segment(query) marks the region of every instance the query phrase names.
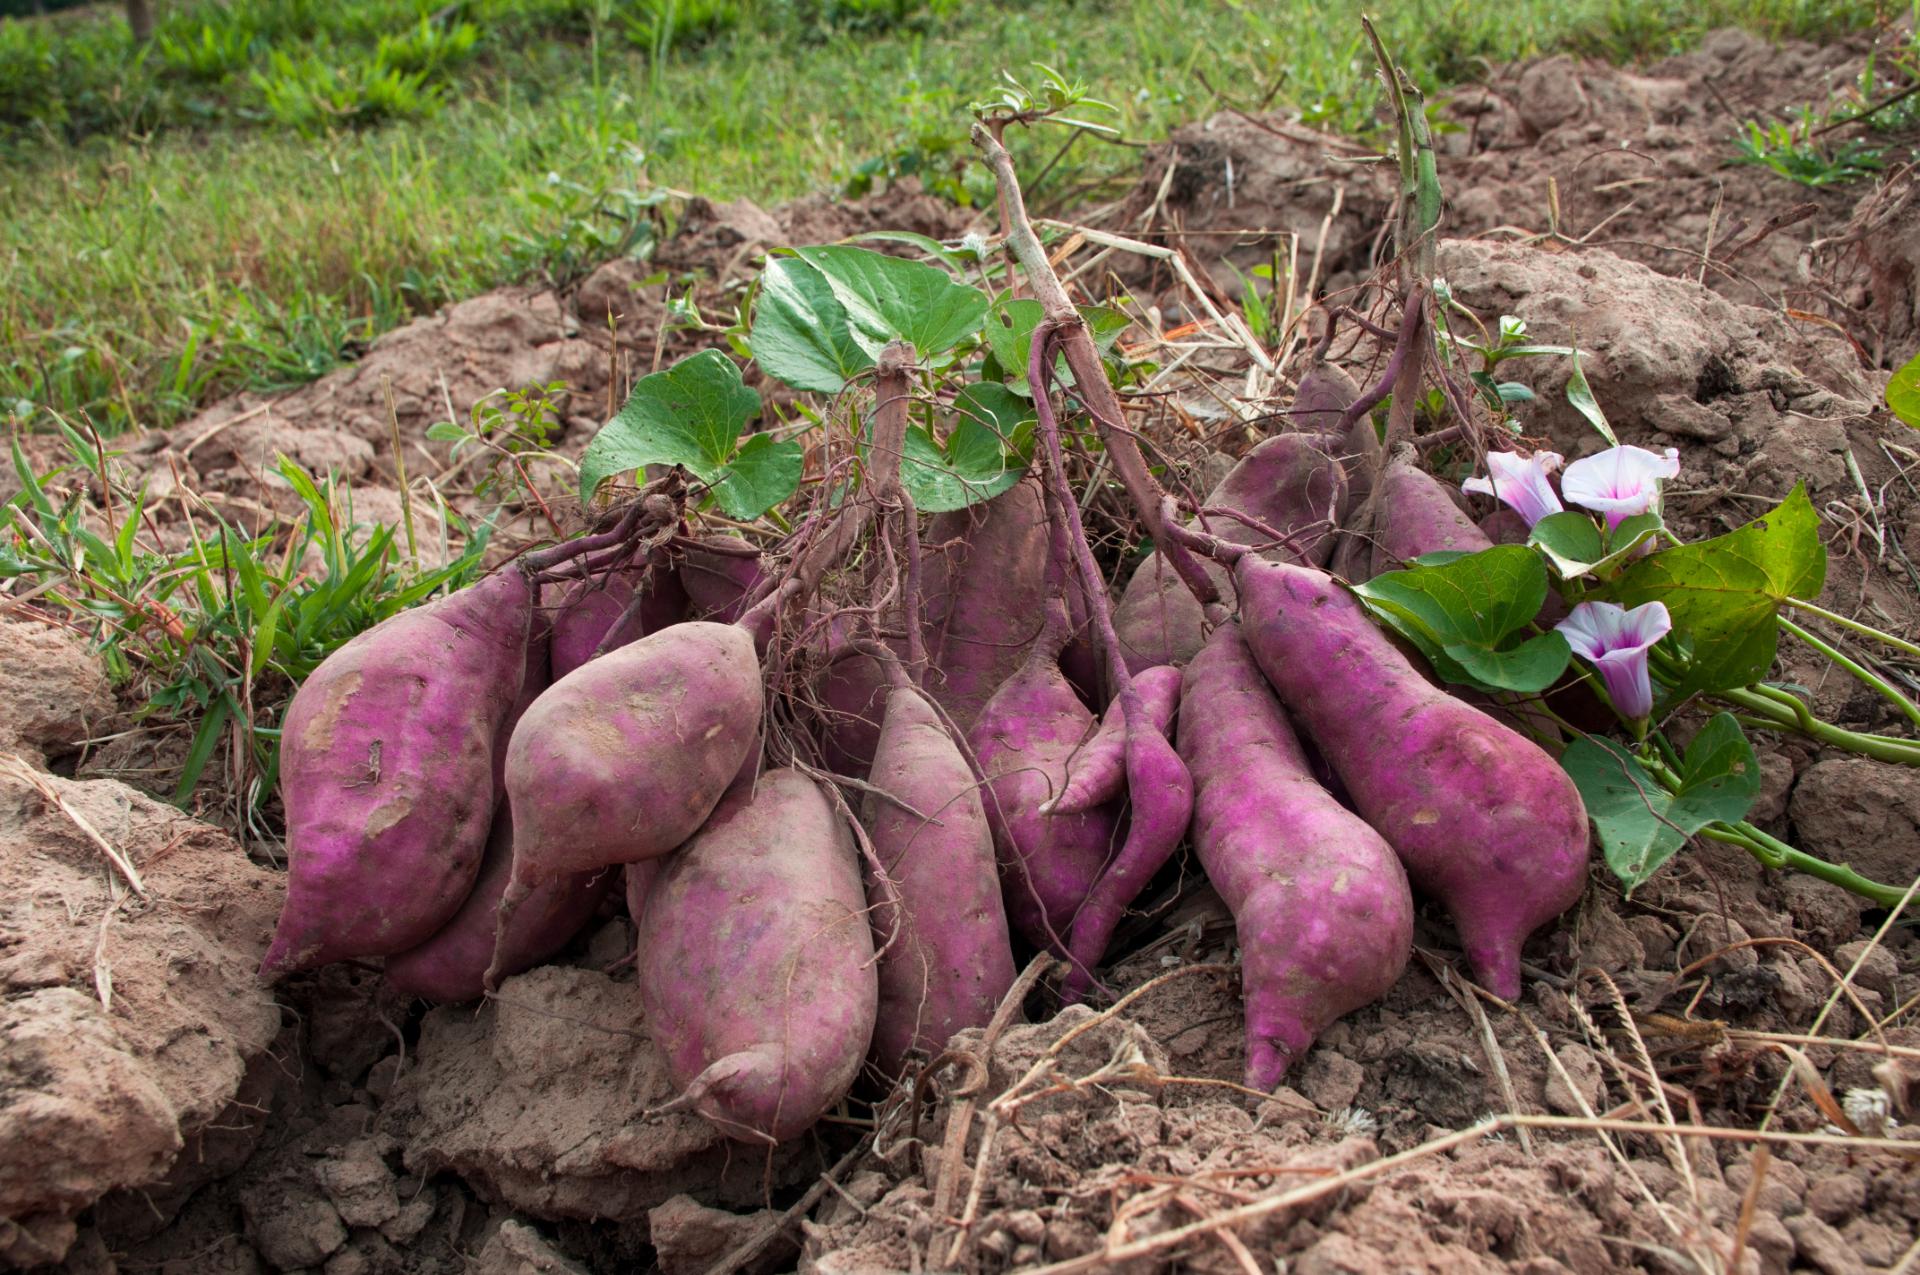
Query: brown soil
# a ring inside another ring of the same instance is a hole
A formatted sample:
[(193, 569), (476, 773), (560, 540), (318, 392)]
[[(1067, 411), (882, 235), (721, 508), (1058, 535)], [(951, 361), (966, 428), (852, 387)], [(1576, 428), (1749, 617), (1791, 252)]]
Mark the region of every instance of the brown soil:
[[(1110, 985), (1144, 992), (1110, 1016), (1033, 1001), (995, 1041), (971, 1032), (918, 1092), (869, 1086), (850, 1116), (768, 1156), (724, 1143), (695, 1117), (655, 1112), (673, 1096), (631, 987), (631, 927), (615, 906), (559, 961), (509, 981), (490, 1005), (424, 1010), (391, 992), (372, 968), (338, 966), (266, 993), (251, 977), (281, 897), (277, 878), (227, 836), (128, 786), (165, 790), (178, 757), (144, 746), (82, 747), (122, 724), (100, 670), (56, 629), (9, 618), (0, 627), (0, 1262), (96, 1272), (699, 1271), (799, 1209), (744, 1270), (1012, 1270), (1080, 1258), (1093, 1270), (1857, 1272), (1897, 1267), (1920, 1232), (1920, 1166), (1913, 1155), (1821, 1136), (1838, 1109), (1866, 1135), (1902, 1139), (1920, 1114), (1920, 1028), (1911, 1022), (1920, 942), (1847, 893), (1696, 844), (1627, 901), (1600, 865), (1583, 903), (1528, 948), (1528, 992), (1512, 1007), (1477, 998), (1452, 970), (1450, 928), (1423, 912), (1417, 959), (1388, 998), (1332, 1027), (1277, 1095), (1246, 1094), (1231, 918), (1191, 872), (1133, 932)], [(1452, 198), (1440, 269), (1459, 301), (1486, 319), (1517, 312), (1544, 342), (1579, 338), (1589, 379), (1625, 440), (1682, 450), (1669, 515), (1702, 535), (1737, 526), (1805, 479), (1833, 557), (1825, 603), (1910, 635), (1920, 631), (1920, 577), (1906, 558), (1920, 525), (1905, 436), (1877, 406), (1889, 361), (1910, 355), (1916, 330), (1912, 181), (1809, 194), (1757, 169), (1723, 169), (1730, 110), (1775, 105), (1755, 95), (1851, 74), (1859, 49), (1774, 48), (1722, 33), (1697, 52), (1636, 73), (1557, 60), (1511, 69), (1447, 98), (1442, 175)], [(905, 187), (852, 207), (814, 198), (776, 211), (695, 202), (655, 263), (611, 262), (569, 294), (520, 288), (476, 298), (382, 338), (358, 364), (277, 399), (246, 395), (129, 447), (163, 534), (178, 526), (182, 477), (242, 522), (262, 522), (292, 498), (270, 470), (277, 451), (355, 481), (362, 511), (392, 517), (394, 424), (414, 466), (462, 489), (425, 427), (498, 388), (564, 381), (565, 450), (576, 453), (630, 380), (708, 338), (666, 329), (663, 291), (640, 280), (665, 267), (709, 315), (727, 313), (758, 251), (888, 227), (955, 237), (965, 216)], [(1178, 246), (1230, 306), (1242, 271), (1298, 244), (1325, 291), (1362, 303), (1390, 203), (1378, 171), (1328, 161), (1345, 144), (1232, 112), (1175, 133), (1106, 228)], [(1920, 873), (1920, 777), (1763, 734), (1761, 826), (1889, 881)], [(1597, 444), (1561, 398), (1563, 359), (1506, 364), (1541, 393), (1523, 427), (1571, 456)], [(1883, 700), (1789, 652), (1782, 672), (1848, 725), (1891, 729)], [(1218, 387), (1245, 382), (1245, 364), (1199, 369), (1214, 382), (1173, 406), (1212, 447), (1244, 445), (1221, 421)], [(1194, 316), (1168, 279), (1116, 257), (1114, 267), (1165, 329)], [(1771, 1128), (1815, 1137), (1758, 1157), (1748, 1141), (1647, 1133), (1662, 1123), (1751, 1131), (1772, 1111)], [(1464, 1136), (1490, 1115), (1586, 1118), (1597, 1112), (1630, 1129), (1504, 1127)], [(1349, 326), (1334, 352), (1363, 381), (1381, 356)], [(1282, 367), (1244, 407), (1284, 405), (1296, 367)], [(1225, 1225), (1221, 1215), (1285, 1191), (1295, 1202)], [(501, 543), (541, 532), (538, 512), (521, 509)], [(146, 891), (136, 896), (101, 844), (129, 859)], [(1814, 211), (1755, 238), (1802, 203)]]

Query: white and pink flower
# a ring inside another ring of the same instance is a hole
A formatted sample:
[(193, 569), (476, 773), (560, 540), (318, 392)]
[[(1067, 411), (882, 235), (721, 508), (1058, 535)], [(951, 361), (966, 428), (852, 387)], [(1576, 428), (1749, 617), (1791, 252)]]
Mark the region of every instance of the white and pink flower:
[(1564, 507), (1547, 477), (1561, 466), (1563, 456), (1552, 452), (1539, 452), (1527, 458), (1513, 452), (1491, 452), (1487, 457), (1491, 478), (1471, 477), (1462, 484), (1463, 491), (1496, 497), (1516, 511), (1531, 527), (1550, 514), (1562, 512)]
[(1560, 485), (1567, 501), (1603, 514), (1610, 530), (1632, 515), (1660, 511), (1660, 483), (1679, 474), (1678, 449), (1667, 448), (1664, 455), (1637, 446), (1621, 445), (1576, 461), (1566, 467)]
[(1670, 614), (1662, 602), (1650, 602), (1630, 610), (1609, 602), (1582, 602), (1556, 626), (1576, 655), (1595, 665), (1617, 710), (1630, 719), (1644, 718), (1651, 713), (1653, 703), (1647, 652), (1672, 629)]

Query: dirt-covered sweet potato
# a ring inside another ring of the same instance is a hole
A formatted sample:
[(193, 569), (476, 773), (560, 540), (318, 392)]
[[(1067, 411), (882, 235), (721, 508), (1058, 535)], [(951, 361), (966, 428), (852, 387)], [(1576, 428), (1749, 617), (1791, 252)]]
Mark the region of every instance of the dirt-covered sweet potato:
[(872, 1041), (877, 1005), (874, 947), (858, 860), (850, 831), (816, 783), (793, 769), (775, 769), (728, 793), (697, 834), (666, 861), (648, 893), (640, 929), (640, 992), (650, 1033), (667, 1057), (672, 1077), (684, 1090), (676, 1105), (693, 1109), (730, 1137), (747, 1142), (782, 1141), (800, 1134), (847, 1094)]
[[(1345, 477), (1320, 435), (1286, 434), (1266, 439), (1248, 452), (1205, 499), (1205, 507), (1236, 509), (1293, 540), (1266, 552), (1276, 560), (1300, 561), (1317, 566), (1326, 563), (1346, 500)], [(1198, 651), (1206, 635), (1201, 607), (1156, 551), (1136, 569), (1113, 612), (1113, 621), (1129, 671), (1137, 673), (1159, 664), (1183, 664)], [(1213, 534), (1232, 543), (1256, 546), (1269, 538), (1240, 520), (1221, 515), (1207, 519)], [(1227, 573), (1209, 563), (1216, 585), (1224, 589)]]
[(989, 699), (967, 737), (987, 784), (985, 804), (1001, 869), (1007, 913), (1014, 930), (1037, 947), (1064, 951), (1072, 920), (1115, 847), (1117, 815), (1111, 805), (1072, 815), (1044, 815), (1039, 808), (1065, 789), (1067, 761), (1093, 727), (1094, 719), (1057, 664), (1064, 621), (1047, 627), (1057, 630), (1030, 649), (1026, 660)]
[(936, 1055), (956, 1031), (986, 1025), (1015, 978), (1007, 919), (997, 871), (992, 834), (973, 772), (925, 694), (900, 676), (888, 689), (863, 818), (875, 852), (896, 887), (899, 911), (876, 880), (868, 881), (876, 942), (892, 940), (879, 965), (879, 1011), (874, 1040), (874, 1058), (886, 1075), (897, 1075), (910, 1048)]
[(984, 704), (1021, 664), (1041, 628), (1048, 543), (1044, 507), (1037, 482), (1029, 477), (993, 499), (963, 510), (937, 515), (921, 538), (925, 580), (924, 610), (927, 652), (932, 666), (925, 678), (927, 690), (963, 731), (969, 730)]
[(456, 1004), (477, 999), (484, 993), (484, 978), (497, 953), (501, 976), (528, 970), (564, 948), (586, 925), (621, 872), (615, 867), (556, 878), (537, 886), (517, 910), (503, 933), (496, 935), (496, 909), (510, 881), (512, 862), (512, 819), (504, 801), (495, 818), (478, 879), (468, 897), (450, 921), (422, 945), (387, 959), (384, 975), (395, 988), (427, 1000)]
[(447, 923), (469, 893), (479, 870), (495, 805), (494, 745), (523, 684), (534, 589), (525, 571), (512, 566), (435, 603), (398, 614), (360, 634), (329, 656), (296, 693), (282, 725), (281, 780), (288, 838), (288, 895), (261, 973), (269, 978), (351, 957), (386, 956), (418, 945)]
[(1537, 745), (1427, 681), (1371, 622), (1356, 599), (1327, 574), (1309, 568), (1269, 563), (1248, 554), (1235, 567), (1245, 641), (1290, 714), (1336, 771), (1360, 814), (1395, 848), (1416, 890), (1437, 898), (1449, 911), (1480, 982), (1499, 996), (1513, 998), (1520, 990), (1520, 947), (1530, 933), (1577, 902), (1587, 876), (1588, 834), (1584, 805), (1567, 774)]
[(591, 661), (558, 681), (532, 704), (515, 729), (508, 749), (506, 781), (514, 819), (515, 884), (531, 886), (554, 877), (653, 857), (672, 850), (698, 829), (742, 766), (758, 736), (762, 710), (762, 677), (752, 638), (738, 626), (695, 621), (672, 626)]
[(1177, 740), (1194, 785), (1192, 842), (1210, 882), (1234, 914), (1242, 957), (1249, 1087), (1269, 1091), (1323, 1030), (1339, 1017), (1386, 994), (1411, 955), (1413, 908), (1407, 877), (1393, 850), (1372, 827), (1338, 803), (1313, 777), (1307, 758), (1235, 623), (1218, 628), (1186, 670)]

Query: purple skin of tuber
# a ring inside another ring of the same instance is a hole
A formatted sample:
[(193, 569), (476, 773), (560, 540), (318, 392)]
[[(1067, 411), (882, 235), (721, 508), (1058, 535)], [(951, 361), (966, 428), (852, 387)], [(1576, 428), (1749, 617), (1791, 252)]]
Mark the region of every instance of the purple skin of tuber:
[(783, 1141), (802, 1133), (847, 1094), (873, 1039), (878, 999), (872, 932), (851, 832), (814, 781), (789, 768), (763, 774), (757, 786), (732, 789), (696, 836), (665, 861), (648, 894), (639, 936), (639, 988), (650, 1034), (665, 1053), (673, 1079), (684, 1090), (671, 1108), (691, 1108), (732, 1139), (759, 1144)]
[[(610, 571), (591, 581), (569, 580), (547, 588), (551, 620), (551, 676), (555, 681), (589, 661), (598, 651), (614, 649), (685, 619), (689, 603), (677, 574), (663, 568), (646, 574), (643, 566)], [(628, 616), (638, 585), (643, 579), (645, 592), (638, 613)], [(624, 619), (629, 622), (616, 634), (613, 629)]]
[[(1287, 545), (1266, 551), (1275, 560), (1300, 561), (1317, 567), (1325, 564), (1333, 549), (1336, 528), (1346, 505), (1346, 478), (1328, 448), (1329, 440), (1320, 435), (1288, 434), (1268, 438), (1249, 451), (1205, 498), (1205, 507), (1236, 509), (1285, 536), (1300, 534)], [(1205, 641), (1205, 625), (1201, 606), (1156, 551), (1134, 572), (1113, 612), (1113, 622), (1129, 670), (1136, 674), (1159, 664), (1185, 664)], [(1251, 546), (1264, 543), (1269, 537), (1245, 523), (1225, 515), (1210, 515), (1206, 521), (1213, 535), (1226, 542)], [(1225, 586), (1226, 572), (1213, 564), (1205, 563), (1217, 586)]]
[(281, 787), (287, 815), (289, 866), (287, 899), (260, 974), (270, 978), (348, 958), (392, 955), (421, 944), (448, 922), (471, 891), (482, 861), (495, 804), (493, 769), (497, 735), (504, 729), (524, 678), (534, 609), (532, 580), (521, 568), (513, 565), (438, 602), (396, 615), (355, 637), (327, 658), (297, 691), (282, 726)]
[(1016, 932), (1036, 947), (1062, 952), (1073, 918), (1112, 851), (1117, 819), (1111, 805), (1074, 815), (1045, 815), (1038, 809), (1064, 787), (1067, 761), (1093, 726), (1093, 718), (1058, 667), (1056, 637), (1034, 646), (1025, 662), (988, 701), (967, 737), (987, 783), (985, 805), (1000, 865), (1008, 918)]
[(1400, 569), (1413, 559), (1429, 553), (1451, 550), (1473, 553), (1491, 547), (1492, 543), (1468, 513), (1456, 503), (1450, 490), (1418, 466), (1409, 447), (1394, 456), (1380, 477), (1374, 525), (1373, 574)]
[(1300, 744), (1235, 624), (1219, 627), (1187, 670), (1178, 734), (1180, 754), (1191, 770), (1195, 791), (1192, 842), (1210, 881), (1235, 917), (1242, 967), (1247, 1047), (1246, 1085), (1270, 1092), (1325, 1028), (1347, 1012), (1383, 997), (1395, 983), (1410, 957), (1414, 908), (1405, 872), (1386, 840), (1316, 783)]
[(998, 687), (1022, 665), (1029, 645), (1039, 635), (1046, 596), (1043, 577), (1047, 553), (1047, 526), (1038, 484), (1024, 480), (997, 497), (964, 510), (936, 515), (922, 541), (926, 561), (925, 632), (932, 667), (926, 676), (927, 689), (962, 731), (967, 731)]
[(901, 909), (898, 915), (881, 883), (870, 878), (868, 894), (877, 944), (892, 938), (879, 965), (879, 1012), (874, 1040), (874, 1060), (888, 1077), (900, 1074), (910, 1049), (936, 1056), (955, 1032), (986, 1025), (1013, 983), (1015, 970), (990, 825), (971, 769), (929, 700), (903, 677), (889, 691), (863, 819), (876, 856), (894, 883)]
[[(424, 944), (386, 960), (386, 980), (400, 991), (440, 1003), (464, 1003), (484, 995), (484, 978), (496, 954), (496, 906), (507, 888), (512, 868), (511, 818), (504, 801), (497, 812), (478, 880), (453, 919)], [(501, 977), (527, 970), (559, 952), (585, 927), (620, 874), (616, 868), (558, 878), (537, 887), (513, 915), (511, 923), (499, 937)]]
[(759, 559), (720, 551), (719, 547), (744, 549), (748, 543), (739, 537), (721, 536), (709, 538), (716, 548), (686, 547), (678, 567), (679, 580), (688, 602), (686, 618), (731, 623), (739, 619), (745, 610), (749, 597), (765, 582), (765, 575)]
[[(1121, 700), (1115, 699), (1108, 707), (1095, 734), (1069, 760), (1066, 783), (1058, 797), (1042, 807), (1042, 813), (1066, 815), (1085, 812), (1122, 796), (1127, 790), (1125, 754), (1127, 723)], [(1182, 681), (1180, 668), (1164, 664), (1135, 673), (1133, 681), (1152, 724), (1163, 737), (1170, 734), (1179, 702)]]
[(1292, 716), (1337, 773), (1360, 814), (1395, 848), (1415, 889), (1439, 900), (1450, 912), (1475, 975), (1492, 993), (1510, 1000), (1521, 992), (1520, 949), (1528, 935), (1576, 903), (1586, 885), (1589, 843), (1586, 812), (1571, 779), (1542, 749), (1487, 715), (1428, 683), (1378, 630), (1352, 595), (1324, 572), (1247, 557), (1236, 564), (1244, 636), (1260, 667)]

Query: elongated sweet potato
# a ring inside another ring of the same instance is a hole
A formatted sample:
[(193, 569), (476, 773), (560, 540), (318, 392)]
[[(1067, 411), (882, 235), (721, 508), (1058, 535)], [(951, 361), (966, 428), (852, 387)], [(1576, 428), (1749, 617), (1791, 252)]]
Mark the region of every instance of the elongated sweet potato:
[(1527, 935), (1577, 902), (1587, 877), (1588, 837), (1585, 809), (1571, 780), (1547, 754), (1525, 738), (1427, 682), (1370, 621), (1356, 599), (1326, 574), (1309, 568), (1264, 562), (1249, 555), (1236, 564), (1246, 642), (1282, 701), (1342, 780), (1359, 813), (1395, 848), (1415, 888), (1436, 898), (1449, 910), (1476, 975), (1495, 994), (1512, 999), (1520, 990), (1519, 950)]
[(515, 913), (503, 934), (496, 935), (496, 909), (510, 881), (512, 862), (512, 819), (504, 801), (495, 818), (478, 879), (468, 897), (450, 921), (422, 945), (387, 959), (384, 972), (392, 986), (421, 998), (450, 1004), (478, 999), (484, 992), (484, 977), (495, 958), (498, 937), (500, 975), (505, 976), (531, 968), (563, 949), (586, 925), (619, 875), (618, 867), (555, 878), (536, 887)]
[(1381, 473), (1373, 529), (1372, 574), (1399, 569), (1418, 556), (1446, 550), (1474, 552), (1491, 547), (1492, 542), (1439, 481), (1418, 467), (1411, 449), (1401, 449)]
[(751, 637), (736, 626), (690, 620), (603, 655), (560, 679), (531, 705), (514, 731), (508, 751), (506, 781), (514, 819), (515, 885), (529, 887), (558, 876), (664, 855), (697, 830), (741, 768), (758, 736), (762, 707), (761, 673)]
[[(1126, 792), (1125, 751), (1127, 723), (1120, 698), (1110, 702), (1097, 730), (1068, 760), (1066, 784), (1045, 812), (1052, 814), (1077, 814), (1116, 799)], [(1156, 730), (1163, 735), (1170, 734), (1181, 695), (1182, 676), (1178, 666), (1159, 665), (1136, 674), (1132, 681)]]
[(922, 541), (924, 555), (926, 642), (932, 667), (926, 678), (927, 690), (965, 732), (1004, 680), (1020, 667), (1040, 630), (1045, 598), (1044, 579), (1048, 539), (1043, 503), (1037, 482), (1029, 477), (996, 498), (960, 511), (936, 515)]
[(296, 693), (283, 724), (280, 783), (287, 814), (289, 866), (287, 900), (260, 972), (269, 978), (350, 957), (386, 956), (420, 944), (449, 920), (470, 891), (480, 866), (494, 805), (493, 761), (496, 739), (522, 686), (533, 607), (533, 587), (524, 571), (510, 567), (442, 600), (392, 617), (352, 639), (321, 664)]
[(1000, 865), (1008, 918), (1016, 931), (1035, 946), (1063, 952), (1072, 921), (1115, 846), (1117, 815), (1111, 805), (1072, 815), (1042, 815), (1040, 807), (1064, 789), (1067, 760), (1093, 727), (1094, 719), (1061, 672), (1057, 660), (1058, 636), (1032, 648), (1025, 663), (989, 699), (967, 737), (988, 785), (985, 803)]
[(1340, 805), (1313, 777), (1304, 751), (1235, 624), (1219, 627), (1186, 670), (1177, 743), (1194, 781), (1193, 844), (1210, 881), (1234, 914), (1242, 956), (1249, 1087), (1269, 1091), (1326, 1027), (1345, 1013), (1385, 996), (1403, 970), (1411, 951), (1413, 904), (1405, 872), (1391, 848), (1372, 827)]
[[(1345, 478), (1320, 435), (1288, 434), (1268, 438), (1249, 451), (1204, 500), (1207, 507), (1237, 509), (1285, 536), (1297, 536), (1289, 546), (1268, 551), (1275, 560), (1299, 561), (1316, 566), (1326, 563), (1346, 500)], [(1135, 673), (1160, 664), (1183, 664), (1199, 650), (1205, 635), (1203, 613), (1191, 593), (1155, 551), (1135, 571), (1112, 615), (1128, 669)], [(1237, 519), (1218, 515), (1208, 520), (1214, 535), (1233, 543), (1255, 546), (1268, 538)], [(1207, 563), (1217, 585), (1225, 589), (1226, 572)]]
[(985, 1025), (1015, 978), (1008, 924), (997, 873), (992, 834), (973, 773), (925, 694), (902, 678), (889, 689), (863, 817), (875, 853), (898, 889), (899, 914), (876, 881), (868, 881), (876, 941), (894, 937), (879, 966), (879, 1010), (874, 1040), (874, 1058), (887, 1076), (897, 1075), (910, 1048), (936, 1055), (956, 1031)]
[(872, 1040), (878, 1003), (873, 941), (852, 835), (817, 784), (793, 769), (766, 772), (755, 787), (730, 791), (695, 837), (665, 862), (648, 895), (640, 931), (640, 991), (650, 1033), (665, 1053), (684, 1104), (729, 1136), (745, 1142), (782, 1141), (801, 1133), (846, 1095)]

